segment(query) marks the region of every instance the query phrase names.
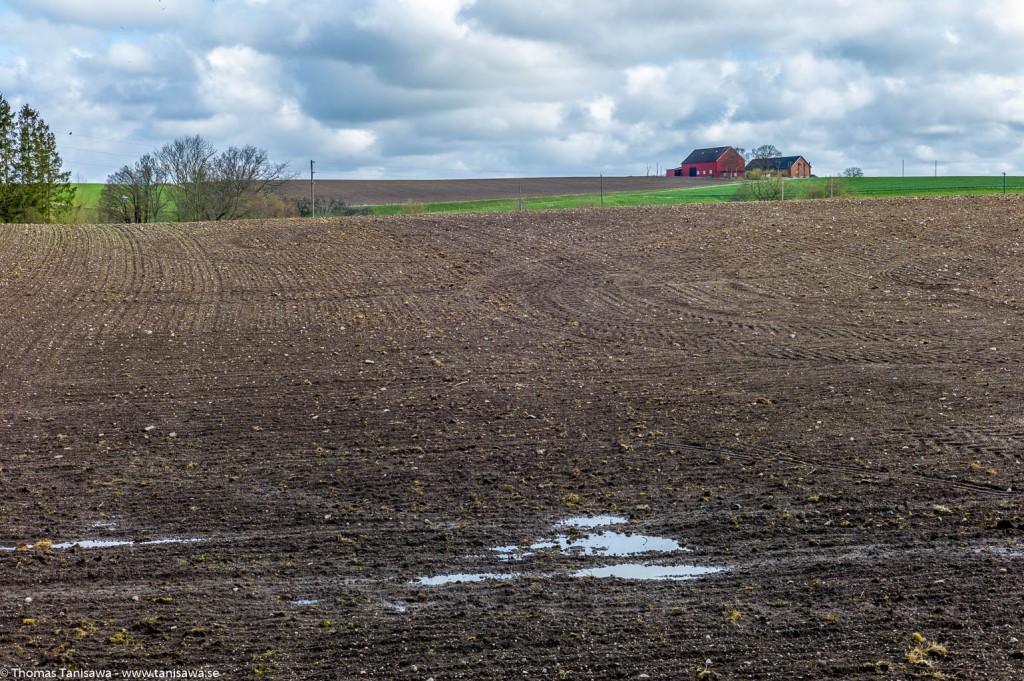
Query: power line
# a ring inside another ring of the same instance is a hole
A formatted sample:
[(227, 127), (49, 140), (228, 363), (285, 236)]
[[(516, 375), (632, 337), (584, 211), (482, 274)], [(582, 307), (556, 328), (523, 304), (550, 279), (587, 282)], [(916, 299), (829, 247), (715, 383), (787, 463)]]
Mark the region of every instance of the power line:
[(76, 135), (73, 131), (63, 131), (68, 136), (73, 136), (81, 138), (99, 140), (110, 143), (125, 144), (129, 145), (150, 147), (152, 143), (138, 141), (124, 140), (120, 140), (107, 137), (99, 137), (86, 135), (80, 133)]
[(138, 158), (138, 155), (134, 154), (124, 154), (116, 152), (112, 152), (93, 149), (87, 149), (66, 145), (58, 142), (58, 148), (80, 151), (91, 153), (118, 156), (126, 158)]

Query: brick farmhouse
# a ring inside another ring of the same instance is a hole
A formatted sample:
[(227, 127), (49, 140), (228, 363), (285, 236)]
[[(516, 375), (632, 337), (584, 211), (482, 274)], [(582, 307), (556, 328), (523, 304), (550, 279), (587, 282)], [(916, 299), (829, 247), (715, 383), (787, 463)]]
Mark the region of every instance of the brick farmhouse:
[(751, 160), (746, 166), (746, 171), (759, 170), (784, 177), (799, 178), (806, 178), (811, 176), (811, 166), (802, 155)]
[(811, 164), (802, 156), (793, 156), (751, 160), (748, 164), (740, 153), (730, 146), (696, 149), (691, 152), (679, 167), (667, 170), (665, 175), (678, 176), (712, 178), (729, 178), (744, 177), (746, 173), (755, 170), (760, 170), (785, 177), (800, 178), (811, 177)]
[(695, 149), (683, 162), (679, 168), (667, 170), (667, 176), (675, 176), (728, 178), (743, 177), (745, 170), (745, 159), (731, 146)]

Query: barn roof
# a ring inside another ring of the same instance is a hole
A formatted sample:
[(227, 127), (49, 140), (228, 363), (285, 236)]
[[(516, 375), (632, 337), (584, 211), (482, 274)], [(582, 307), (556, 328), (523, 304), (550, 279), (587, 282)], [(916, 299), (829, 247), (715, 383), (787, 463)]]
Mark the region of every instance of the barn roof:
[(791, 168), (803, 156), (788, 156), (786, 157), (777, 157), (765, 159), (754, 159), (747, 163), (746, 170), (783, 170)]
[(686, 158), (682, 164), (708, 163), (718, 161), (722, 156), (733, 147), (727, 146), (720, 147), (697, 149), (693, 150)]

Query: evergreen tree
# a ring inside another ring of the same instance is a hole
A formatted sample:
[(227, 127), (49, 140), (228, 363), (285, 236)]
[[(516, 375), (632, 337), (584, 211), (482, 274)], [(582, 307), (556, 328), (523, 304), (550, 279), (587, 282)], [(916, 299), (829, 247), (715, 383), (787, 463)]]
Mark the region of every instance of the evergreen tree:
[(53, 221), (72, 208), (75, 190), (70, 183), (70, 171), (61, 172), (62, 162), (56, 147), (55, 137), (38, 113), (26, 104), (14, 116), (8, 102), (0, 94), (0, 219), (4, 222), (26, 222)]
[(0, 221), (8, 223), (16, 212), (15, 208), (17, 189), (16, 177), (14, 168), (18, 145), (17, 129), (13, 112), (9, 103), (0, 94)]

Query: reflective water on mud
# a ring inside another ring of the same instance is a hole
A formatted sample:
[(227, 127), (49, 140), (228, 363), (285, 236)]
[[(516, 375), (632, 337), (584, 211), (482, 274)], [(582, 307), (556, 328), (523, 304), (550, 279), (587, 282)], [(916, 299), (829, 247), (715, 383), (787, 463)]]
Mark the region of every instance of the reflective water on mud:
[(603, 531), (598, 533), (578, 536), (558, 535), (551, 541), (542, 541), (531, 544), (525, 549), (518, 547), (498, 547), (491, 549), (500, 554), (504, 560), (518, 560), (548, 549), (556, 549), (566, 555), (623, 557), (649, 553), (666, 553), (689, 550), (671, 539), (635, 534), (625, 534), (617, 532)]
[[(629, 523), (628, 519), (618, 516), (571, 517), (555, 524), (555, 529), (568, 531), (547, 538), (543, 538), (527, 546), (510, 545), (494, 547), (490, 550), (504, 561), (510, 562), (551, 552), (590, 563), (595, 559), (640, 556), (655, 556), (692, 551), (673, 539), (604, 529)], [(720, 572), (722, 568), (677, 564), (633, 563), (620, 563), (586, 567), (569, 572), (568, 576), (576, 578), (615, 578), (633, 580), (684, 580)], [(418, 578), (413, 584), (430, 586), (522, 578), (550, 578), (552, 573), (457, 573)]]
[(696, 566), (692, 565), (665, 565), (627, 563), (601, 567), (584, 569), (572, 573), (572, 577), (615, 578), (634, 580), (677, 580), (690, 579), (704, 575), (721, 572), (722, 568)]
[[(200, 538), (161, 538), (153, 540), (141, 541), (108, 539), (104, 540), (83, 540), (55, 543), (50, 544), (48, 548), (59, 550), (65, 550), (77, 547), (83, 549), (97, 549), (127, 546), (143, 546), (165, 544), (195, 543), (205, 541)], [(0, 551), (17, 551), (20, 546), (0, 546)], [(27, 550), (35, 548), (34, 544), (20, 545)]]
[[(556, 535), (551, 541), (540, 540), (526, 547), (512, 546), (496, 547), (492, 549), (505, 560), (519, 560), (549, 549), (557, 549), (565, 555), (624, 557), (650, 553), (667, 553), (690, 550), (671, 539), (624, 532), (603, 530), (595, 533), (584, 533), (574, 532)], [(625, 524), (629, 520), (616, 516), (597, 516), (593, 517), (574, 517), (559, 522), (556, 527), (567, 527), (571, 529), (590, 529)]]
[(579, 516), (566, 519), (556, 524), (557, 527), (564, 527), (587, 528), (610, 526), (625, 524), (629, 522), (627, 518), (619, 516), (605, 515), (597, 516)]
[(512, 579), (525, 575), (513, 574), (489, 573), (463, 573), (459, 574), (449, 574), (432, 577), (419, 577), (416, 583), (428, 586), (433, 586), (457, 583), (476, 582), (488, 580), (505, 580)]

